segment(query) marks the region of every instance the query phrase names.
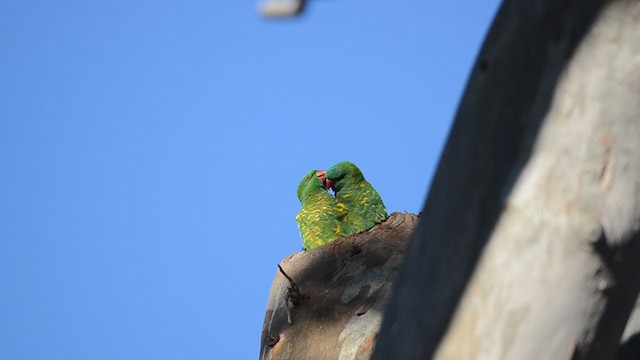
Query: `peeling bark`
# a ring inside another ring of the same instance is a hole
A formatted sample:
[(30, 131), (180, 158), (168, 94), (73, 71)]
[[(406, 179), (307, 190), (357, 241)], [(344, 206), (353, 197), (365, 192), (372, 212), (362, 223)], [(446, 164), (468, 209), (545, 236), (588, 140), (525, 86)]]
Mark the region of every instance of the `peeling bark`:
[(284, 259), (279, 265), (285, 273), (277, 272), (271, 287), (263, 326), (260, 359), (338, 359), (342, 360), (368, 359), (375, 344), (382, 318), (382, 312), (387, 301), (392, 283), (402, 261), (405, 247), (417, 221), (416, 215), (404, 213), (393, 213), (387, 220), (368, 231), (338, 240), (310, 251), (296, 253)]

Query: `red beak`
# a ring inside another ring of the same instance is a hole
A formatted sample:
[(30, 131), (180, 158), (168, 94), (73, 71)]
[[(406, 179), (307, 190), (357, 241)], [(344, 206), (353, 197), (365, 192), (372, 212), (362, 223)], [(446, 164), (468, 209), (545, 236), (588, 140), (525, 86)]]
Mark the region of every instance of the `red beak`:
[(327, 185), (326, 172), (323, 170), (317, 170), (316, 172), (316, 176), (320, 179), (325, 186), (326, 189)]

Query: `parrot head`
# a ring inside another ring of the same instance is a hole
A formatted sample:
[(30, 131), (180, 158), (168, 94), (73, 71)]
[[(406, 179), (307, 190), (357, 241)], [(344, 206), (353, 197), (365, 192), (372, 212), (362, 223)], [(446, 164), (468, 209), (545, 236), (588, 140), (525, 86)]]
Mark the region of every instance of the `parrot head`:
[(356, 183), (364, 180), (364, 176), (358, 167), (354, 164), (350, 162), (346, 161), (345, 162), (341, 162), (333, 166), (326, 171), (326, 179), (327, 188), (331, 188), (334, 192), (338, 192), (342, 187), (346, 183)]
[(326, 191), (327, 187), (326, 172), (323, 170), (312, 170), (306, 174), (301, 181), (298, 187), (297, 192), (298, 199), (301, 201), (308, 195), (318, 191)]

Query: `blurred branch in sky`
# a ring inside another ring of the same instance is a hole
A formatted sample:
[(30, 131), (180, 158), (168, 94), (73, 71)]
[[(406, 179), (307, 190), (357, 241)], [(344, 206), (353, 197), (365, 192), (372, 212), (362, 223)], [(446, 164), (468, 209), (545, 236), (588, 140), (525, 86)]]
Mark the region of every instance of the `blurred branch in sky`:
[(296, 16), (300, 14), (305, 9), (306, 0), (264, 0), (259, 6), (258, 10), (263, 17), (272, 18), (284, 18)]

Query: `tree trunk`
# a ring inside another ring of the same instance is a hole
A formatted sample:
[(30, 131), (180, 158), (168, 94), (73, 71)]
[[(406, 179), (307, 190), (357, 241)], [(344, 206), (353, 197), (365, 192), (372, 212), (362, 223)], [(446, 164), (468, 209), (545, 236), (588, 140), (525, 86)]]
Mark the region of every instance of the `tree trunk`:
[(477, 60), (435, 177), (421, 219), (407, 250), (407, 257), (394, 286), (373, 359), (611, 359), (640, 289), (640, 140), (640, 1), (507, 0), (502, 6)]
[(341, 238), (327, 245), (308, 251), (296, 253), (284, 259), (280, 264), (271, 287), (262, 333), (260, 359), (303, 359), (307, 360), (322, 359), (369, 359), (382, 321), (382, 312), (389, 296), (392, 282), (401, 264), (405, 247), (417, 221), (415, 214), (393, 213), (389, 219), (368, 231), (345, 238)]
[(640, 359), (640, 298), (636, 302), (633, 312), (628, 321), (622, 336), (621, 344), (616, 357), (616, 360), (636, 360)]

